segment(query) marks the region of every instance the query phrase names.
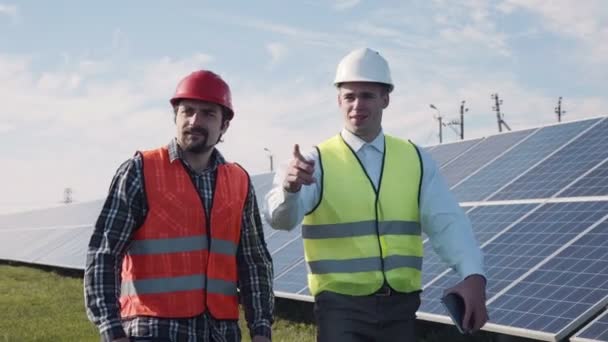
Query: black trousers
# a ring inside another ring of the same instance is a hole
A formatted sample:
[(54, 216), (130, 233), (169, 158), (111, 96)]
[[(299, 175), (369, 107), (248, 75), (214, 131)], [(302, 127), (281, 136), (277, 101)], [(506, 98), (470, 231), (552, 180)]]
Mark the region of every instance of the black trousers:
[(415, 314), (420, 305), (420, 292), (407, 294), (403, 293), (377, 294), (366, 296), (353, 296), (343, 295), (331, 292), (323, 292), (316, 296), (314, 309), (317, 326), (317, 342), (415, 342)]

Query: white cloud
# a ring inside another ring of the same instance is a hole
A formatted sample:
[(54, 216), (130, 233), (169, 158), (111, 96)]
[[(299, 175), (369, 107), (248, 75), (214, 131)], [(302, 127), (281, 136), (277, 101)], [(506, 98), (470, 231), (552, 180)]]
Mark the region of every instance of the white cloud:
[(87, 59), (78, 62), (78, 69), (77, 67), (78, 72), (87, 75), (91, 75), (102, 74), (110, 71), (111, 65), (109, 61)]
[(19, 76), (27, 73), (29, 64), (31, 60), (31, 56), (24, 56), (22, 55), (17, 57), (8, 55), (0, 54), (0, 81), (5, 80), (14, 80)]
[(505, 41), (505, 35), (500, 33), (489, 31), (480, 26), (474, 25), (468, 25), (458, 28), (447, 28), (440, 31), (440, 36), (448, 42), (452, 44), (464, 46), (475, 44), (488, 47), (502, 55), (509, 56), (511, 53)]
[(402, 48), (411, 49), (410, 54), (420, 54), (431, 50), (435, 53), (447, 57), (478, 55), (482, 53), (489, 56), (510, 56), (512, 52), (508, 44), (508, 35), (497, 28), (494, 18), (496, 11), (486, 0), (470, 0), (457, 2), (453, 1), (434, 0), (427, 2), (414, 2), (410, 4), (376, 9), (370, 13), (369, 17), (356, 25), (360, 34), (369, 39), (385, 38), (388, 45), (396, 45)]
[(8, 123), (0, 123), (0, 133), (7, 133), (16, 130), (16, 126), (12, 124)]
[[(508, 57), (511, 53), (507, 43), (507, 36), (503, 33), (498, 31), (492, 17), (493, 10), (487, 0), (468, 0), (461, 3), (460, 6), (453, 4), (439, 16), (435, 16), (435, 22), (441, 25), (440, 32), (440, 36), (448, 42), (455, 45), (468, 46), (475, 44), (485, 47), (489, 47), (493, 51)], [(438, 3), (439, 8), (446, 5)]]
[(185, 58), (177, 59), (166, 56), (156, 61), (143, 63), (141, 67), (134, 67), (135, 75), (140, 75), (141, 79), (140, 89), (140, 93), (145, 94), (151, 98), (166, 96), (174, 91), (179, 80), (195, 70), (205, 69), (209, 69), (209, 64), (214, 61), (214, 56), (203, 53), (199, 53)]
[[(315, 46), (313, 48), (350, 48), (350, 38), (353, 36), (347, 32), (319, 30), (304, 28), (300, 26), (284, 24), (273, 20), (266, 20), (256, 17), (248, 16), (211, 10), (207, 10), (200, 14), (196, 14), (195, 17), (213, 21), (222, 24), (229, 23), (238, 26), (256, 30), (261, 32), (251, 32), (257, 35), (268, 35), (268, 33), (283, 36), (283, 40), (291, 39), (299, 47)], [(321, 10), (325, 9), (326, 5), (320, 6), (316, 2), (311, 3), (304, 0), (303, 4), (310, 6), (319, 6)]]
[[(91, 66), (87, 60), (81, 61), (74, 60), (71, 68), (63, 67), (59, 70), (50, 70), (39, 73), (32, 72), (28, 61), (19, 57), (9, 58), (0, 58), (0, 84), (4, 90), (0, 95), (0, 101), (6, 104), (0, 114), (0, 122), (4, 114), (21, 112), (26, 107), (28, 114), (14, 118), (29, 127), (40, 122), (45, 122), (47, 127), (39, 132), (29, 131), (34, 135), (51, 137), (55, 135), (67, 134), (87, 140), (92, 139), (98, 142), (110, 143), (115, 141), (115, 134), (127, 139), (133, 133), (128, 130), (133, 126), (116, 125), (125, 118), (139, 117), (136, 113), (147, 112), (160, 104), (156, 109), (161, 116), (170, 112), (168, 100), (174, 90), (178, 80), (194, 70), (205, 68), (213, 58), (204, 54), (198, 54), (187, 58), (175, 59), (167, 57), (154, 61), (133, 64), (125, 67), (129, 71), (122, 75), (120, 79), (107, 79), (94, 77), (100, 72), (104, 76), (123, 71), (119, 67), (104, 61), (95, 62), (91, 65), (102, 65), (107, 71), (96, 69), (96, 73), (90, 73)], [(140, 116), (139, 128), (150, 127), (150, 123)], [(158, 131), (159, 127), (152, 123), (152, 130)], [(158, 121), (159, 126), (170, 121)], [(85, 131), (89, 136), (79, 136)], [(131, 141), (136, 142), (137, 138), (133, 137)]]
[(38, 88), (41, 90), (50, 92), (63, 91), (72, 91), (79, 87), (82, 80), (81, 76), (75, 73), (58, 73), (44, 72), (37, 81), (36, 86)]
[(365, 35), (390, 38), (399, 37), (403, 34), (398, 30), (382, 26), (369, 22), (362, 22), (355, 25), (353, 29), (354, 31)]
[(598, 31), (601, 26), (599, 20), (608, 14), (604, 1), (589, 0), (582, 2), (575, 2), (568, 0), (505, 0), (505, 5), (515, 8), (522, 8), (538, 14), (542, 16), (544, 20), (544, 25), (551, 30), (565, 34), (585, 38)]
[(333, 8), (339, 11), (341, 11), (353, 8), (357, 6), (361, 1), (359, 0), (336, 0), (334, 3)]
[(288, 50), (286, 46), (280, 43), (274, 42), (266, 44), (266, 49), (269, 53), (271, 58), (269, 65), (271, 66), (276, 65), (276, 64), (281, 62), (286, 56), (288, 52)]
[(608, 8), (604, 0), (571, 1), (569, 0), (506, 0), (500, 5), (508, 11), (512, 11), (515, 9), (522, 9), (539, 15), (542, 19), (542, 24), (546, 30), (577, 39), (584, 44), (589, 51), (591, 60), (597, 63), (605, 64), (608, 60)]
[(129, 47), (129, 42), (127, 37), (123, 31), (119, 28), (116, 28), (112, 33), (112, 41), (111, 45), (113, 50), (116, 51), (116, 50), (123, 51), (128, 49)]
[(0, 4), (0, 15), (5, 15), (14, 20), (18, 19), (18, 10), (17, 6), (13, 5)]
[[(27, 128), (18, 140), (5, 135), (0, 135), (0, 146), (12, 146), (9, 154), (0, 157), (0, 165), (12, 165), (0, 178), (0, 187), (12, 194), (17, 194), (12, 200), (23, 203), (29, 201), (35, 192), (37, 199), (45, 203), (54, 201), (67, 185), (78, 191), (79, 200), (100, 198), (104, 195), (112, 175), (120, 163), (132, 155), (135, 149), (153, 148), (166, 143), (174, 136), (174, 127), (168, 101), (179, 79), (194, 70), (207, 67), (214, 59), (208, 54), (197, 54), (183, 59), (164, 57), (155, 61), (137, 62), (124, 66), (130, 71), (116, 79), (106, 77), (118, 71), (117, 66), (105, 61), (96, 61), (91, 64), (107, 66), (100, 78), (80, 71), (89, 61), (72, 58), (71, 67), (61, 65), (60, 70), (52, 69), (36, 73), (27, 58), (1, 56), (0, 61), (0, 88), (9, 90), (0, 94), (0, 101), (6, 104), (0, 112), (0, 132), (8, 132), (22, 126)], [(254, 174), (267, 169), (263, 147), (271, 148), (279, 161), (283, 157), (282, 143), (302, 142), (307, 147), (318, 141), (316, 134), (330, 133), (308, 124), (307, 115), (320, 115), (320, 108), (334, 108), (325, 104), (327, 99), (334, 100), (333, 93), (309, 89), (299, 90), (297, 100), (291, 95), (301, 84), (277, 84), (273, 87), (245, 86), (231, 81), (237, 116), (226, 136), (226, 142), (219, 147), (231, 159), (240, 161)], [(46, 185), (38, 191), (32, 185), (39, 170), (45, 170)], [(302, 115), (302, 123), (309, 128), (297, 130), (292, 115)], [(36, 151), (36, 157), (19, 158), (24, 151), (28, 155)], [(14, 116), (27, 110), (26, 115)], [(58, 163), (66, 159), (69, 163)], [(329, 85), (326, 90), (334, 91)]]
[(247, 27), (282, 35), (292, 39), (300, 45), (305, 44), (326, 47), (334, 47), (344, 45), (343, 41), (338, 34), (299, 28), (299, 27), (281, 24), (246, 17), (236, 16), (221, 16), (232, 22)]

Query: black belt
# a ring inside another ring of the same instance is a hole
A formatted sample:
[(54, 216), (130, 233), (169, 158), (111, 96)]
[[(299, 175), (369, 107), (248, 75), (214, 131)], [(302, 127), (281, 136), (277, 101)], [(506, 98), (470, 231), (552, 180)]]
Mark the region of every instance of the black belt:
[(387, 284), (384, 284), (380, 289), (373, 294), (373, 295), (378, 296), (389, 296), (399, 293), (394, 290)]

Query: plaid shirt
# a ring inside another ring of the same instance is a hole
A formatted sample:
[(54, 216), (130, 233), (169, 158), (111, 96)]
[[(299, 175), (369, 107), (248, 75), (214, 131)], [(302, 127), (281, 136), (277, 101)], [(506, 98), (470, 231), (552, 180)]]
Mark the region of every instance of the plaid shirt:
[[(144, 189), (143, 168), (141, 155), (137, 154), (119, 168), (111, 184), (109, 193), (97, 222), (88, 248), (84, 279), (86, 308), (89, 319), (98, 326), (103, 339), (108, 341), (125, 336), (138, 336), (157, 337), (163, 341), (240, 341), (241, 335), (237, 321), (213, 319), (207, 312), (196, 317), (181, 319), (165, 319), (153, 317), (137, 317), (121, 320), (119, 303), (122, 259), (129, 246), (132, 233), (142, 225), (148, 211)], [(251, 335), (271, 336), (272, 315), (274, 302), (274, 297), (272, 289), (273, 271), (271, 258), (266, 246), (254, 189), (251, 183), (242, 219), (241, 239), (237, 254), (239, 285), (240, 295)], [(184, 164), (203, 201), (208, 216), (211, 205), (215, 182), (217, 166), (226, 162), (217, 149), (212, 154), (208, 168), (197, 174), (182, 157), (182, 152), (176, 141), (172, 140), (168, 146), (169, 157), (172, 162), (178, 159)]]

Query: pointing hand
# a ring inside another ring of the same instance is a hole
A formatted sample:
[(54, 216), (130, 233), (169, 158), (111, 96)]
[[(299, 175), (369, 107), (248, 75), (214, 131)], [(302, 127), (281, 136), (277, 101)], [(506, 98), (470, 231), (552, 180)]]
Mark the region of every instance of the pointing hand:
[(294, 144), (293, 157), (288, 166), (283, 186), (286, 191), (293, 193), (297, 192), (301, 189), (302, 185), (309, 185), (317, 181), (313, 176), (315, 165), (314, 161), (309, 161), (304, 158), (301, 153), (298, 144)]

